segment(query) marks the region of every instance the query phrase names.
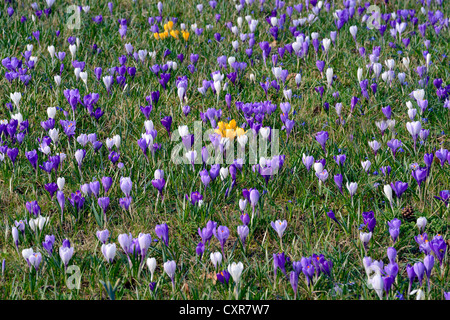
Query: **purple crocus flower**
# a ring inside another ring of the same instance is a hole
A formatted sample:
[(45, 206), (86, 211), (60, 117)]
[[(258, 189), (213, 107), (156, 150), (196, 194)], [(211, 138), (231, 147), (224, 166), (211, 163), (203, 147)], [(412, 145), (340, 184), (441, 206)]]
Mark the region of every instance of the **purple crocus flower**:
[(110, 234), (109, 230), (107, 229), (100, 231), (99, 229), (96, 233), (96, 235), (99, 241), (104, 244), (108, 241)]
[(228, 284), (231, 275), (230, 274), (227, 270), (224, 270), (219, 273), (216, 274), (216, 276), (217, 280), (221, 282), (223, 284)]
[(185, 194), (186, 199), (190, 200), (190, 201), (192, 205), (197, 205), (201, 200), (202, 202), (203, 196), (197, 191), (191, 193), (190, 197), (189, 197), (186, 195)]
[(196, 248), (196, 253), (199, 257), (201, 259), (205, 250), (205, 245), (201, 242), (200, 241)]
[(435, 155), (440, 161), (441, 167), (443, 168), (445, 163), (447, 160), (449, 153), (447, 149), (441, 148), (441, 149), (436, 151), (435, 154)]
[(8, 148), (6, 152), (9, 159), (10, 159), (14, 166), (17, 156), (19, 152), (18, 148)]
[(206, 227), (202, 229), (198, 228), (198, 232), (201, 238), (202, 238), (202, 242), (206, 245), (210, 243), (209, 242), (213, 235), (213, 230), (215, 230), (217, 223), (213, 221), (210, 220), (206, 225)]
[(243, 247), (245, 247), (245, 241), (249, 233), (249, 229), (247, 225), (242, 225), (244, 226), (238, 226), (237, 228), (237, 232), (239, 236), (242, 243)]
[(373, 211), (369, 211), (367, 212), (363, 212), (362, 214), (363, 218), (363, 222), (364, 224), (367, 228), (369, 232), (373, 232), (374, 229), (376, 225), (376, 221), (375, 216)]
[(429, 287), (429, 282), (431, 274), (433, 268), (435, 263), (434, 256), (432, 255), (426, 255), (424, 259), (424, 263), (423, 263), (425, 268), (425, 272), (427, 276), (427, 284)]
[(97, 203), (98, 201), (98, 204), (101, 208), (103, 212), (104, 216), (104, 222), (106, 226), (106, 213), (108, 206), (109, 208), (110, 201), (109, 197), (99, 197)]
[(57, 190), (58, 188), (57, 184), (53, 182), (54, 183), (49, 183), (44, 185), (45, 191), (46, 189), (49, 193), (52, 200), (54, 195), (54, 194)]
[(26, 156), (30, 163), (36, 171), (37, 169), (38, 155), (36, 150), (32, 150), (25, 153)]
[(386, 222), (388, 223), (389, 231), (391, 237), (394, 243), (397, 241), (399, 234), (400, 230), (401, 222), (399, 219), (395, 218), (393, 220)]
[(247, 226), (250, 222), (250, 216), (246, 213), (245, 213), (241, 215), (240, 218), (240, 219), (245, 226)]
[(101, 182), (103, 186), (105, 193), (106, 194), (110, 188), (112, 184), (112, 178), (110, 177), (102, 177)]
[(337, 186), (338, 187), (341, 194), (343, 194), (342, 186), (343, 178), (342, 174), (338, 174), (334, 176), (334, 181)]
[(159, 224), (161, 225), (156, 225), (155, 230), (155, 232), (159, 239), (161, 239), (168, 248), (169, 242), (169, 232), (167, 224)]
[(399, 181), (394, 182), (396, 183), (391, 183), (390, 185), (392, 189), (395, 193), (398, 198), (400, 199), (403, 193), (407, 190), (408, 186), (408, 183)]
[(229, 230), (226, 226), (220, 226), (216, 229), (213, 229), (213, 233), (216, 238), (218, 239), (221, 246), (222, 254), (224, 257), (224, 246), (228, 238), (230, 233)]
[(52, 255), (53, 250), (53, 246), (55, 242), (55, 236), (53, 235), (46, 235), (44, 240), (42, 243), (42, 245), (46, 251), (47, 251), (49, 255)]
[(331, 210), (327, 212), (327, 216), (334, 221), (339, 224), (339, 223), (336, 217), (334, 212), (332, 211), (334, 210)]
[(442, 266), (443, 261), (446, 254), (447, 249), (447, 245), (445, 241), (442, 236), (438, 234), (429, 242), (429, 246), (430, 246), (437, 259), (438, 259), (441, 266)]
[(272, 228), (277, 232), (280, 239), (281, 240), (284, 232), (287, 227), (287, 222), (286, 220), (280, 221), (282, 220), (278, 220), (275, 222), (272, 221), (271, 224)]
[(318, 69), (322, 76), (323, 72), (325, 66), (325, 62), (320, 60), (318, 60), (317, 62), (316, 60), (316, 65)]
[(131, 204), (132, 198), (131, 196), (127, 196), (129, 197), (120, 198), (119, 200), (119, 204), (124, 210), (128, 210)]
[(298, 287), (298, 283), (299, 277), (298, 273), (294, 271), (291, 271), (289, 277), (290, 283), (294, 292), (294, 300), (296, 300), (297, 291)]
[(277, 254), (274, 253), (273, 256), (274, 277), (274, 281), (276, 281), (277, 271), (278, 268), (281, 268), (280, 269), (285, 276), (286, 276), (286, 271), (285, 266), (286, 258), (284, 252)]
[(320, 144), (324, 152), (326, 153), (325, 145), (327, 140), (328, 140), (329, 136), (327, 131), (321, 131), (317, 133), (316, 133), (315, 137), (317, 142)]
[(396, 139), (393, 139), (389, 141), (388, 140), (387, 145), (392, 151), (394, 159), (395, 159), (397, 150), (399, 148), (402, 146), (402, 142), (400, 140)]
[[(312, 281), (314, 274), (315, 270), (314, 265), (310, 264), (308, 264), (302, 267), (302, 272), (305, 276), (307, 280), (307, 283), (308, 287), (309, 287)], [(304, 259), (306, 258), (301, 258)]]
[(421, 183), (426, 180), (428, 172), (429, 171), (425, 168), (422, 168), (420, 167), (411, 171), (412, 175), (420, 187)]
[(415, 263), (413, 267), (415, 275), (416, 275), (419, 281), (419, 286), (422, 286), (422, 281), (424, 276), (425, 268), (424, 264), (423, 263), (419, 261), (420, 262)]
[(414, 270), (414, 267), (409, 264), (408, 264), (406, 268), (408, 279), (409, 279), (408, 294), (410, 293), (412, 285), (416, 276), (416, 274)]
[(155, 179), (151, 181), (152, 185), (158, 190), (160, 195), (161, 195), (161, 199), (163, 199), (163, 195), (162, 190), (164, 189), (165, 185), (166, 182), (164, 178), (159, 178), (161, 179)]
[(450, 191), (448, 190), (441, 190), (439, 196), (440, 194), (439, 198), (438, 196), (433, 197), (439, 200), (443, 201), (446, 206), (447, 207), (448, 207), (450, 196)]
[(30, 214), (32, 214), (37, 217), (40, 215), (41, 211), (40, 205), (39, 207), (37, 200), (34, 201), (30, 201), (26, 202), (26, 208)]
[(339, 166), (343, 166), (346, 159), (346, 155), (344, 154), (339, 154), (341, 155), (334, 156), (334, 159)]
[(12, 7), (8, 7), (7, 9), (7, 13), (9, 16), (10, 18), (14, 13), (14, 9)]
[(161, 123), (164, 127), (168, 133), (169, 135), (169, 139), (171, 136), (171, 132), (172, 118), (171, 116), (167, 116), (162, 119), (161, 118)]

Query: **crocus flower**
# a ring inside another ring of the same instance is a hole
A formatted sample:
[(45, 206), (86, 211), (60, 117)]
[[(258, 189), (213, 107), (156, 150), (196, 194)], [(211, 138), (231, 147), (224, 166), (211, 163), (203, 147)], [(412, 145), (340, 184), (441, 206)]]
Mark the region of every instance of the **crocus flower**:
[(394, 243), (396, 242), (399, 235), (401, 222), (399, 219), (395, 218), (392, 220), (387, 222), (389, 227), (389, 232), (392, 239)]
[(427, 219), (424, 217), (419, 217), (417, 220), (417, 227), (419, 228), (419, 232), (425, 231), (424, 230), (427, 223)]
[(221, 246), (223, 256), (224, 254), (224, 246), (228, 238), (230, 233), (228, 228), (225, 226), (219, 226), (216, 232), (216, 229), (212, 230), (214, 235), (218, 240)]
[(99, 206), (100, 206), (103, 212), (104, 218), (104, 223), (106, 226), (106, 213), (108, 206), (109, 208), (110, 198), (108, 197), (99, 197), (97, 201)]
[(395, 193), (397, 197), (398, 198), (400, 199), (403, 193), (407, 190), (408, 186), (408, 183), (399, 181), (394, 182), (396, 183), (391, 183), (390, 185), (392, 189)]
[(148, 258), (146, 262), (147, 264), (147, 266), (151, 274), (151, 281), (153, 281), (153, 276), (156, 269), (157, 263), (155, 258)]
[[(313, 264), (310, 263), (305, 265), (302, 268), (302, 272), (305, 276), (307, 281), (307, 285), (308, 287), (311, 285), (313, 278), (315, 270), (315, 268)], [(302, 259), (304, 259), (303, 257)]]
[(237, 232), (239, 236), (243, 246), (245, 247), (245, 241), (249, 233), (249, 229), (247, 225), (242, 225), (244, 226), (238, 226), (237, 228)]
[(369, 269), (374, 272), (374, 276), (369, 276), (368, 283), (369, 287), (375, 290), (375, 291), (381, 300), (383, 296), (384, 286), (385, 288), (383, 279), (381, 275), (381, 268), (377, 265), (371, 265), (370, 264)]
[(281, 268), (280, 269), (285, 276), (286, 276), (286, 272), (285, 265), (286, 260), (284, 252), (277, 254), (274, 253), (273, 256), (274, 275), (274, 281), (276, 281), (277, 271), (278, 268)]
[(131, 234), (131, 233), (127, 235), (126, 233), (124, 234), (120, 234), (118, 237), (118, 239), (119, 243), (127, 256), (130, 250), (130, 248), (133, 238)]
[(116, 245), (115, 243), (109, 244), (102, 244), (101, 251), (107, 262), (108, 261), (110, 264), (113, 261), (116, 253)]
[(201, 242), (200, 241), (196, 248), (196, 253), (200, 258), (201, 259), (205, 250), (205, 245)]
[(232, 277), (237, 286), (237, 284), (239, 284), (241, 277), (243, 269), (243, 265), (242, 262), (238, 262), (238, 263), (233, 262), (233, 263), (228, 265), (228, 271)]
[(406, 126), (408, 131), (411, 135), (413, 139), (414, 143), (414, 150), (416, 150), (416, 146), (417, 138), (422, 128), (421, 126), (421, 122), (419, 121), (415, 121), (417, 122), (407, 122)]
[(46, 251), (47, 251), (49, 255), (52, 255), (53, 249), (53, 245), (55, 241), (55, 236), (53, 235), (47, 235), (46, 234), (45, 239), (42, 243), (42, 245)]
[(162, 119), (161, 118), (161, 123), (164, 127), (168, 133), (170, 139), (171, 133), (172, 118), (171, 116), (167, 116)]
[(59, 250), (60, 257), (64, 265), (66, 271), (67, 269), (68, 264), (72, 257), (74, 252), (74, 247), (70, 247), (70, 243), (69, 242), (68, 247), (64, 242), (63, 245)]
[(397, 150), (398, 149), (402, 146), (402, 142), (400, 140), (396, 139), (393, 139), (389, 141), (388, 140), (387, 145), (392, 151), (394, 159), (395, 159)]
[(420, 187), (421, 183), (426, 180), (428, 172), (429, 171), (425, 168), (420, 168), (420, 167), (414, 170), (414, 168), (411, 173), (414, 178)]
[(191, 204), (195, 206), (196, 205), (201, 206), (203, 202), (203, 196), (197, 191), (191, 193), (190, 197), (189, 198), (186, 194), (185, 197), (185, 198), (189, 200), (191, 203)]
[(413, 267), (415, 275), (416, 275), (419, 281), (419, 286), (422, 286), (422, 281), (424, 276), (425, 268), (424, 264), (423, 263), (419, 261), (420, 262), (415, 263)]
[(334, 181), (338, 188), (341, 194), (343, 194), (342, 187), (343, 178), (342, 174), (338, 174), (334, 176)]
[(101, 182), (103, 186), (105, 193), (106, 194), (110, 188), (112, 184), (112, 178), (110, 177), (102, 177)]
[(294, 300), (296, 300), (296, 299), (298, 284), (299, 275), (295, 271), (291, 271), (289, 277), (290, 283), (294, 292)]
[(99, 231), (99, 229), (96, 233), (96, 237), (97, 235), (98, 240), (104, 244), (108, 241), (110, 234), (108, 229), (104, 229), (106, 230)]
[(441, 196), (435, 196), (436, 199), (443, 201), (446, 206), (448, 207), (450, 196), (450, 191), (448, 190), (443, 190), (438, 194)]
[(336, 217), (334, 212), (331, 210), (327, 212), (327, 216), (334, 221), (339, 224), (339, 223)]
[(33, 252), (33, 253), (29, 255), (27, 260), (29, 263), (30, 267), (32, 266), (34, 267), (37, 272), (39, 268), (39, 266), (42, 260), (42, 256), (41, 253), (37, 252)]
[(253, 209), (253, 212), (252, 217), (253, 217), (255, 210), (255, 208), (259, 200), (260, 195), (258, 190), (256, 189), (252, 189), (249, 196), (251, 205)]
[(367, 233), (365, 232), (360, 231), (360, 239), (364, 246), (364, 249), (367, 250), (367, 245), (369, 242), (372, 236), (372, 232)]
[(147, 253), (147, 251), (151, 244), (152, 240), (151, 235), (149, 234), (140, 233), (138, 237), (138, 241), (140, 250), (139, 254), (140, 253), (142, 261), (145, 257)]
[(328, 140), (329, 136), (327, 131), (321, 131), (317, 133), (315, 137), (317, 142), (320, 144), (324, 152), (326, 153), (325, 145), (327, 140)]
[(155, 232), (159, 239), (161, 239), (167, 247), (169, 244), (169, 232), (167, 224), (162, 224), (160, 225), (156, 225), (155, 230)]
[(131, 177), (121, 177), (120, 180), (120, 187), (122, 191), (127, 197), (131, 195), (130, 194), (132, 187), (132, 182), (130, 178)]
[(351, 198), (353, 198), (353, 197), (356, 193), (356, 192), (358, 185), (356, 182), (351, 182), (350, 185), (347, 181), (346, 186), (350, 194)]
[(427, 284), (429, 287), (429, 282), (431, 274), (431, 272), (434, 266), (435, 261), (433, 255), (426, 255), (423, 263), (425, 268), (425, 272), (427, 276)]
[(416, 300), (425, 300), (425, 294), (422, 289), (417, 289), (413, 291), (409, 294), (413, 295), (416, 294)]
[(174, 291), (175, 289), (175, 279), (176, 265), (175, 261), (171, 260), (164, 263), (164, 270), (171, 280), (172, 282), (172, 287)]
[(222, 270), (221, 272), (216, 274), (216, 276), (217, 280), (224, 284), (228, 284), (229, 280), (231, 276), (229, 272), (226, 270)]
[(31, 150), (33, 151), (26, 152), (25, 154), (30, 163), (36, 171), (37, 169), (38, 155), (36, 150)]
[(435, 153), (436, 157), (440, 160), (441, 168), (443, 168), (445, 163), (447, 160), (449, 153), (447, 149), (441, 148), (441, 149), (436, 151)]
[(287, 226), (287, 222), (286, 220), (280, 221), (282, 220), (278, 220), (275, 222), (272, 221), (271, 224), (272, 228), (277, 232), (280, 239), (281, 240), (283, 236), (283, 234)]
[(304, 154), (303, 153), (302, 161), (305, 166), (308, 172), (314, 163), (314, 157), (312, 156), (307, 156)]
[(442, 236), (438, 234), (429, 242), (429, 244), (432, 250), (436, 257), (439, 261), (440, 265), (442, 266), (447, 249), (447, 244), (444, 240)]

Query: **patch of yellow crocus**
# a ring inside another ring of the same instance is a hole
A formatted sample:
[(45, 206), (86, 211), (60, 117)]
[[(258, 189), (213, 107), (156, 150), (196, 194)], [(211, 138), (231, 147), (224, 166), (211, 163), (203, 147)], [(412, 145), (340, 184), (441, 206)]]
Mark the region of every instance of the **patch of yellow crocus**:
[[(164, 32), (159, 33), (155, 33), (153, 34), (155, 39), (157, 40), (161, 40), (165, 39), (170, 36), (169, 35), (176, 39), (179, 39), (180, 31), (178, 30), (173, 30), (173, 25), (174, 25), (173, 21), (170, 21), (163, 25), (164, 29)], [(181, 29), (181, 33), (184, 40), (187, 41), (189, 37), (189, 32), (182, 30)]]
[(218, 123), (218, 127), (213, 131), (218, 134), (223, 138), (228, 138), (232, 141), (237, 135), (238, 137), (245, 134), (246, 133), (243, 128), (238, 127), (235, 120), (233, 119), (228, 123), (221, 121)]

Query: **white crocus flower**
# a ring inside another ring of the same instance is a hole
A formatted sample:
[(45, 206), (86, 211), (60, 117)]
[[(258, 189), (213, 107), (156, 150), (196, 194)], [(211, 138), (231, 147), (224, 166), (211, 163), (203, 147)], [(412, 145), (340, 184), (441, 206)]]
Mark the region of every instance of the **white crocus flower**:
[(153, 258), (148, 258), (146, 264), (147, 262), (147, 266), (151, 274), (151, 281), (153, 281), (153, 276), (156, 269), (157, 263), (156, 264), (156, 259), (152, 257)]
[(243, 269), (243, 265), (242, 262), (238, 262), (238, 263), (233, 262), (232, 264), (228, 265), (228, 271), (232, 277), (235, 283), (238, 284), (240, 281)]
[(13, 92), (15, 93), (10, 93), (10, 97), (16, 107), (19, 108), (19, 104), (22, 97), (22, 94), (19, 92)]

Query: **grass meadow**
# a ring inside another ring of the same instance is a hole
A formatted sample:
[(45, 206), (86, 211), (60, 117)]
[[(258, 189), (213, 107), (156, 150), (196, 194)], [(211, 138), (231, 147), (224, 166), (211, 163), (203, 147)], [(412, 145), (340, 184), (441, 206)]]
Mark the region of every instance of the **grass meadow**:
[(449, 47), (448, 8), (443, 1), (279, 1), (123, 1), (86, 0), (76, 3), (58, 1), (4, 1), (0, 6), (0, 139), (0, 259), (3, 263), (0, 284), (1, 300), (27, 299), (208, 300), (230, 299), (251, 300), (442, 300), (449, 297), (449, 151)]

